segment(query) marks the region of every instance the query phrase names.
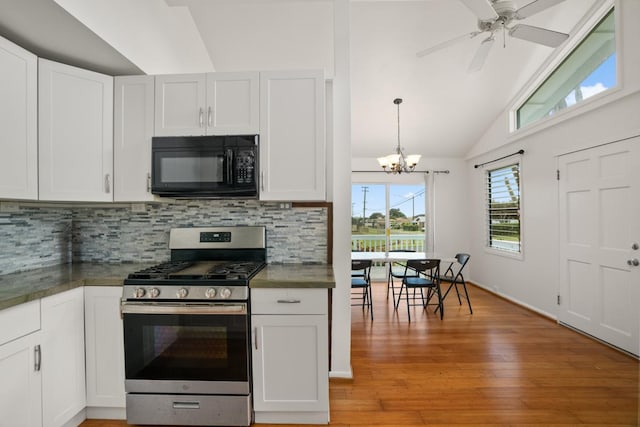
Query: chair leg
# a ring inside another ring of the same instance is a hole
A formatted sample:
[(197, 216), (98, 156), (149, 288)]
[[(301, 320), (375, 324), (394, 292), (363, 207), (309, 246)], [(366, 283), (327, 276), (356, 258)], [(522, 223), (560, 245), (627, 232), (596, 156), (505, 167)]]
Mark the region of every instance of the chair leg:
[(440, 316), (441, 320), (443, 319), (444, 311), (443, 299), (441, 291), (439, 284), (435, 286), (435, 292), (437, 293), (438, 301), (438, 307), (440, 310)]
[(461, 284), (462, 284), (465, 294), (470, 311), (470, 314), (474, 314), (473, 313), (469, 297), (468, 292), (466, 286), (466, 282), (465, 284), (464, 279)]
[[(409, 323), (411, 320), (410, 313), (410, 309), (408, 293), (408, 289), (405, 289), (406, 303), (407, 307), (408, 317)], [(414, 289), (414, 298), (415, 296), (415, 287)]]
[(367, 287), (369, 296), (368, 298), (370, 315), (372, 322), (373, 320), (373, 308), (372, 291), (370, 283)]
[[(400, 303), (401, 299), (402, 292), (404, 288), (404, 284), (402, 284), (399, 292), (397, 302), (394, 297), (394, 310), (397, 311)], [(405, 292), (407, 292), (406, 289)]]

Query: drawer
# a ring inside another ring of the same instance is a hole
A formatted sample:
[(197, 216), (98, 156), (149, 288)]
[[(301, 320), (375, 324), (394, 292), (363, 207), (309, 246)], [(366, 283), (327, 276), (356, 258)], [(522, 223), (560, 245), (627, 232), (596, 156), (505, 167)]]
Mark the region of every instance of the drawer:
[(40, 300), (35, 300), (29, 302), (8, 308), (0, 311), (0, 345), (29, 334), (40, 329)]
[(264, 289), (260, 288), (251, 290), (251, 314), (327, 314), (328, 310), (328, 293), (327, 289), (278, 288)]

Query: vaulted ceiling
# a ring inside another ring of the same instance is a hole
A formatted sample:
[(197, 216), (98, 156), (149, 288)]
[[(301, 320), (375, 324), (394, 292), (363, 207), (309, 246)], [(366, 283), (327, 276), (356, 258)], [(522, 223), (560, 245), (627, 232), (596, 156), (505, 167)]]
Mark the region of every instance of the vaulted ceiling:
[[(409, 152), (434, 157), (463, 157), (552, 52), (552, 48), (506, 36), (498, 36), (484, 66), (479, 72), (469, 73), (466, 69), (484, 36), (464, 40), (422, 58), (415, 56), (418, 51), (475, 30), (477, 26), (476, 16), (459, 0), (353, 0), (351, 6), (352, 156), (357, 157), (375, 157), (391, 152), (397, 143), (397, 113), (393, 98), (403, 98), (400, 110), (401, 145)], [(21, 1), (1, 0), (0, 34), (45, 57), (112, 74), (193, 72), (309, 68), (323, 68), (328, 79), (333, 77), (333, 0), (135, 0), (25, 0)], [(577, 24), (598, 0), (567, 0), (526, 19), (525, 23), (572, 34)], [(522, 7), (533, 0), (513, 0), (514, 7)]]

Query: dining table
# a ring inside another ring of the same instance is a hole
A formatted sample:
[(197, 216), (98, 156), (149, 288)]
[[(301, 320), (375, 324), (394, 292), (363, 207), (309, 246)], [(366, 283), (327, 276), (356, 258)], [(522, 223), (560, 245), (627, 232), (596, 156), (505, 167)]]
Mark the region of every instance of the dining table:
[(437, 253), (431, 252), (408, 252), (400, 251), (382, 252), (384, 251), (376, 252), (355, 251), (351, 253), (351, 260), (370, 260), (374, 262), (383, 262), (387, 263), (398, 262), (406, 262), (407, 260), (418, 259), (440, 259), (441, 264), (451, 264), (457, 262), (456, 257), (447, 257)]

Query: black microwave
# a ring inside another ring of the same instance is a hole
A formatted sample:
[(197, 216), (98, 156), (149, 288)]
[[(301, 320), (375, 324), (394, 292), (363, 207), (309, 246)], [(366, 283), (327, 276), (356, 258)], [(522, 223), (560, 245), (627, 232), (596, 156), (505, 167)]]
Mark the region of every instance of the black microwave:
[(232, 136), (208, 136), (152, 137), (152, 173), (151, 192), (156, 195), (177, 198), (258, 198), (258, 135), (237, 135)]

